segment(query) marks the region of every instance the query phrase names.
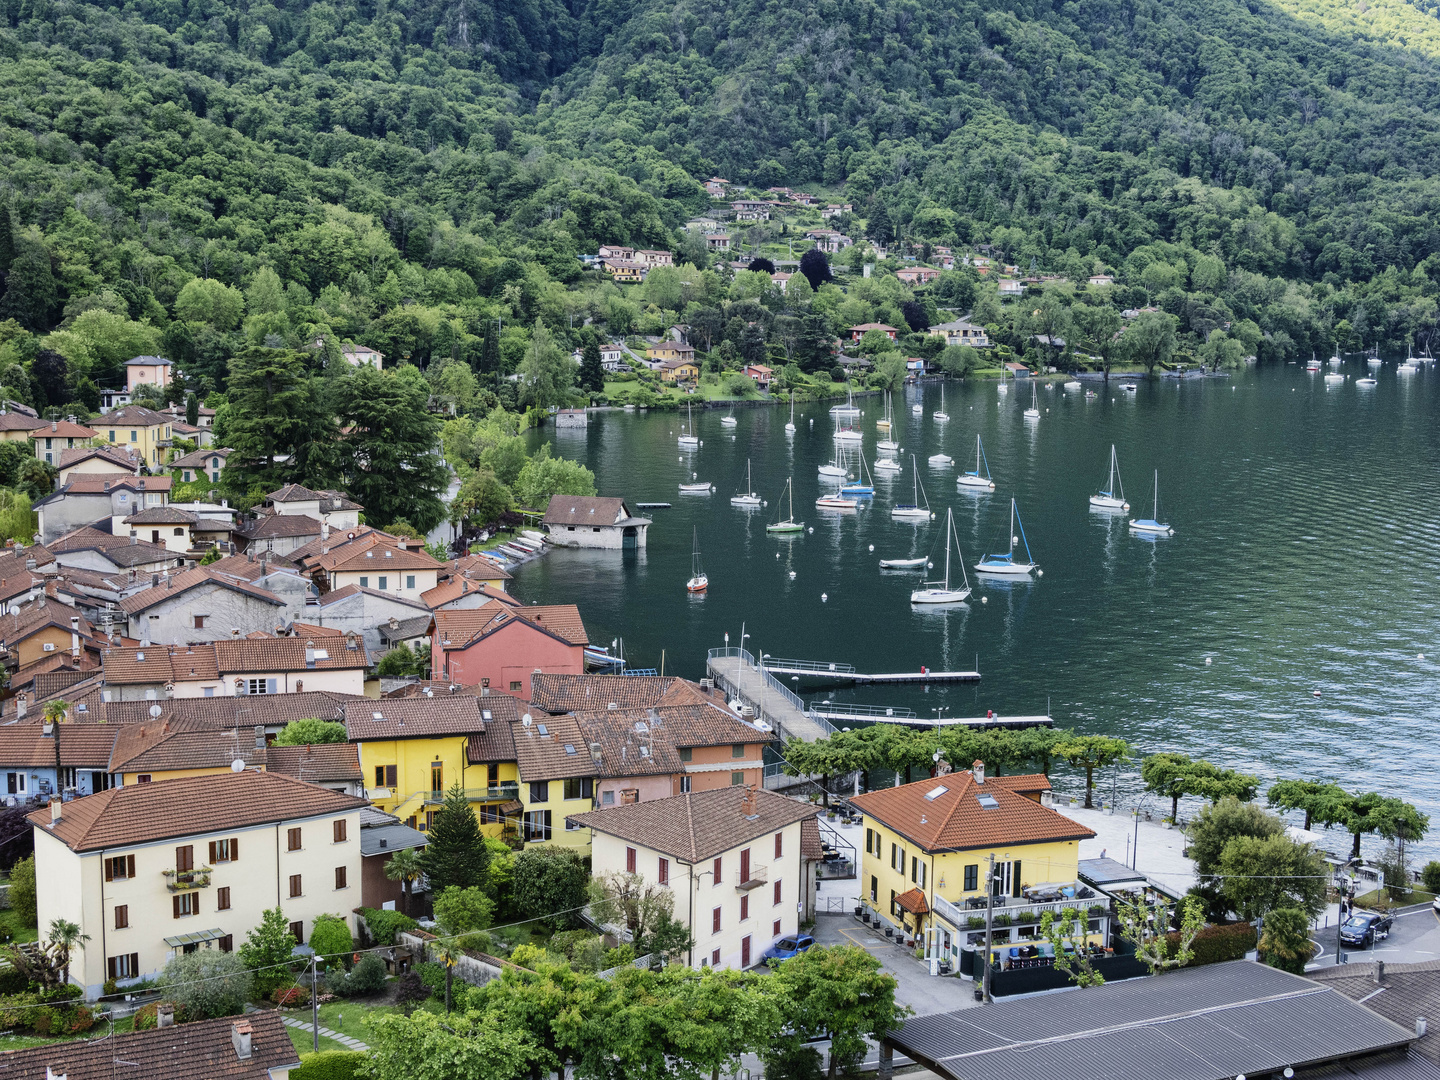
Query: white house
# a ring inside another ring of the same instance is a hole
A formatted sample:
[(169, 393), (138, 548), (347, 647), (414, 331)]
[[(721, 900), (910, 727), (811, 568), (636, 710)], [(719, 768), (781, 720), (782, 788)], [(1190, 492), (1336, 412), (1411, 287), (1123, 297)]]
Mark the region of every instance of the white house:
[(341, 355), (345, 362), (355, 367), (366, 366), (372, 366), (378, 369), (383, 367), (383, 354), (366, 346), (344, 345), (341, 349)]
[(290, 484), (266, 496), (263, 505), (277, 514), (308, 516), (336, 530), (353, 530), (359, 528), (359, 513), (365, 508), (336, 491), (315, 491), (296, 484)]
[(133, 639), (163, 644), (212, 641), (231, 637), (234, 629), (244, 633), (259, 631), (273, 632), (277, 627), (300, 617), (302, 610), (288, 610), (283, 599), (265, 589), (204, 567), (198, 567), (172, 575), (164, 575), (160, 584), (124, 597), (119, 605), (127, 621), (127, 635)]
[(612, 498), (556, 495), (551, 497), (543, 522), (549, 542), (558, 546), (615, 549), (645, 548), (648, 528), (651, 523), (649, 519), (632, 517), (622, 499)]
[(966, 345), (978, 348), (988, 348), (990, 344), (986, 330), (982, 327), (963, 320), (957, 320), (932, 326), (927, 331), (929, 336), (943, 337), (947, 346), (952, 345)]

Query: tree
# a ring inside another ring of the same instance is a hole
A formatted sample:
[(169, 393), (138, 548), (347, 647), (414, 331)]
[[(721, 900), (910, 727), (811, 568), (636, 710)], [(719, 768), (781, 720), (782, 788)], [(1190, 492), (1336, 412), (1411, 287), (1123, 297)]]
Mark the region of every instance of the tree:
[(65, 356), (51, 349), (40, 349), (31, 364), (31, 375), (37, 394), (37, 404), (58, 404), (68, 398), (69, 362)]
[(426, 674), (415, 653), (407, 643), (402, 642), (383, 655), (377, 665), (377, 674), (382, 678), (400, 678), (408, 676)]
[(230, 410), (224, 435), (233, 452), (226, 461), (226, 478), (242, 490), (258, 484), (267, 491), (289, 482), (315, 481), (307, 475), (311, 449), (317, 439), (327, 439), (334, 429), (323, 417), (301, 353), (287, 350), (249, 347), (230, 361), (229, 402)]
[(489, 468), (482, 468), (473, 472), (464, 481), (450, 504), (449, 516), (453, 524), (469, 526), (483, 526), (499, 520), (505, 514), (511, 512), (514, 502), (511, 492)]
[[(697, 977), (687, 969), (683, 978), (662, 978), (661, 984), (667, 992), (661, 1008), (668, 1052), (676, 1060), (675, 1074), (683, 1080), (699, 1080), (737, 1073), (743, 1054), (766, 1050), (782, 1027), (782, 1011), (774, 995), (765, 992), (760, 979), (752, 973), (706, 968)], [(776, 1075), (767, 1065), (767, 1075)]]
[(20, 925), (33, 928), (37, 926), (37, 891), (34, 855), (18, 860), (10, 870), (10, 887), (8, 896), (11, 908), (15, 913)]
[(333, 966), (348, 965), (355, 951), (355, 943), (348, 924), (343, 917), (333, 914), (320, 914), (314, 921), (309, 944), (322, 969)]
[(250, 930), (244, 943), (239, 947), (238, 954), (246, 966), (254, 975), (254, 988), (257, 995), (264, 996), (291, 981), (292, 952), (298, 944), (291, 932), (284, 912), (279, 907), (263, 911), (261, 922)]
[(463, 888), (485, 885), (490, 855), (480, 834), (478, 824), (461, 785), (457, 781), (446, 794), (444, 802), (436, 813), (429, 831), (429, 841), (421, 857), (421, 862), (433, 890), (437, 892), (456, 885)]
[(818, 291), (821, 285), (834, 280), (828, 255), (817, 248), (812, 248), (802, 254), (799, 265), (799, 272), (806, 280), (812, 290)]
[(422, 374), (411, 364), (383, 372), (367, 365), (337, 382), (335, 409), (340, 425), (340, 468), (349, 495), (365, 507), (367, 523), (382, 527), (400, 519), (410, 522), (423, 536), (445, 517), (441, 496), (448, 486), (449, 474), (438, 451), (441, 421), (427, 411), (429, 389)]
[(30, 982), (38, 985), (44, 990), (52, 990), (69, 984), (70, 961), (73, 949), (90, 940), (90, 936), (82, 933), (78, 924), (64, 919), (51, 921), (47, 940), (41, 943), (22, 946), (17, 944), (8, 946), (4, 953), (14, 968)]
[(347, 738), (345, 724), (335, 721), (326, 721), (315, 718), (290, 721), (276, 738), (275, 745), (286, 746), (314, 745), (345, 742)]
[(1222, 851), (1218, 869), (1221, 876), (1221, 893), (1232, 910), (1243, 919), (1254, 922), (1275, 908), (1298, 908), (1312, 918), (1325, 908), (1327, 884), (1330, 874), (1324, 860), (1306, 844), (1300, 844), (1281, 834), (1264, 837), (1238, 836), (1229, 840)]
[[(1119, 936), (1135, 945), (1137, 958), (1155, 975), (1168, 968), (1185, 966), (1193, 957), (1193, 941), (1205, 924), (1203, 906), (1197, 898), (1188, 897), (1173, 905), (1162, 901), (1152, 904), (1140, 897), (1134, 901), (1116, 901), (1116, 915), (1121, 927)], [(1168, 935), (1176, 913), (1180, 918), (1178, 946), (1172, 950)]]
[(1304, 811), (1304, 829), (1309, 831), (1317, 815), (1323, 820), (1337, 820), (1337, 811), (1350, 797), (1337, 785), (1319, 781), (1295, 780), (1280, 780), (1272, 784), (1267, 793), (1268, 806)]
[(923, 304), (913, 300), (907, 300), (901, 303), (901, 313), (910, 330), (916, 333), (921, 333), (928, 329), (930, 324), (928, 314)]
[(1303, 975), (1307, 964), (1314, 952), (1314, 946), (1309, 938), (1310, 918), (1303, 909), (1282, 907), (1273, 909), (1266, 914), (1258, 945), (1259, 957), (1268, 965), (1298, 975)]
[(1388, 797), (1372, 792), (1354, 796), (1336, 808), (1339, 812), (1334, 823), (1342, 825), (1353, 836), (1352, 857), (1359, 858), (1361, 835), (1376, 833), (1386, 838), (1403, 842), (1420, 839), (1428, 828), (1429, 818), (1417, 810), (1414, 806), (1395, 797)]
[(1104, 736), (1078, 736), (1054, 746), (1054, 755), (1074, 766), (1084, 767), (1086, 772), (1086, 783), (1085, 808), (1093, 808), (1093, 775), (1095, 769), (1130, 760), (1128, 743), (1122, 739)]
[(1191, 857), (1195, 860), (1197, 873), (1203, 877), (1220, 874), (1221, 859), (1226, 846), (1236, 837), (1263, 839), (1282, 835), (1284, 831), (1283, 821), (1259, 807), (1230, 797), (1213, 804), (1205, 806), (1191, 823), (1188, 830)]
[(90, 935), (82, 933), (79, 925), (71, 921), (63, 919), (56, 919), (51, 922), (48, 937), (49, 943), (55, 950), (56, 962), (60, 969), (62, 984), (68, 984), (70, 975), (70, 962), (74, 949), (90, 939)]
[(199, 416), (199, 402), (197, 396), (192, 390), (186, 393), (185, 408), (186, 423), (191, 426), (198, 426)]
[(670, 887), (647, 882), (641, 874), (614, 871), (594, 877), (589, 886), (591, 913), (596, 922), (603, 924), (624, 925), (635, 941), (643, 941), (662, 915), (673, 915), (674, 894)]
[(694, 938), (684, 923), (670, 912), (661, 910), (656, 916), (642, 938), (636, 939), (635, 945), (637, 952), (662, 958), (667, 962), (694, 948)]
[(1115, 354), (1117, 342), (1116, 337), (1120, 330), (1121, 320), (1119, 313), (1108, 302), (1091, 304), (1075, 304), (1071, 309), (1071, 315), (1079, 330), (1090, 342), (1101, 358), (1103, 371), (1107, 381)]
[(858, 1062), (867, 1048), (866, 1038), (881, 1038), (901, 1023), (911, 1010), (895, 1001), (896, 978), (881, 971), (881, 960), (856, 946), (815, 947), (782, 963), (771, 980), (789, 1029), (786, 1036), (803, 1040), (830, 1039), (829, 1077), (833, 1080), (842, 1064), (847, 1068)]
[(442, 1015), (418, 1009), (408, 1016), (392, 1014), (378, 1016), (371, 1022), (369, 1056), (366, 1067), (370, 1080), (532, 1080), (532, 1064), (543, 1053), (529, 1033), (517, 1024), (497, 1025), (492, 1018), (473, 1009), (459, 1015)]
[(241, 1014), (254, 994), (254, 975), (239, 955), (210, 949), (202, 949), (189, 954), (179, 953), (168, 961), (157, 979), (156, 989), (163, 999), (180, 1007), (187, 1021), (210, 1019)]
[(419, 852), (414, 848), (404, 848), (391, 855), (385, 866), (385, 875), (389, 880), (402, 882), (403, 893), (403, 912), (408, 915), (410, 911), (413, 885), (424, 875), (424, 868)]
[(1089, 955), (1088, 918), (1086, 913), (1074, 908), (1070, 908), (1058, 913), (1047, 911), (1041, 917), (1040, 935), (1053, 946), (1056, 968), (1066, 973), (1078, 987), (1085, 988), (1102, 985), (1105, 981), (1103, 975), (1096, 971)]
[(588, 901), (589, 875), (579, 854), (572, 849), (553, 847), (538, 847), (523, 850), (515, 855), (513, 874), (513, 898), (517, 909), (545, 919), (554, 928), (561, 929), (579, 925), (579, 909)]
[(1176, 347), (1176, 318), (1165, 311), (1147, 311), (1140, 314), (1126, 329), (1121, 339), (1122, 346), (1128, 359), (1132, 362), (1144, 365), (1152, 377), (1156, 366), (1168, 362)]
[(1218, 767), (1206, 761), (1191, 758), (1181, 753), (1165, 752), (1147, 756), (1142, 762), (1141, 775), (1147, 790), (1170, 798), (1172, 802), (1171, 820), (1177, 820), (1179, 799), (1186, 795), (1198, 795), (1216, 802), (1226, 796), (1249, 802), (1258, 792), (1259, 777)]
[(769, 259), (762, 256), (757, 256), (747, 265), (746, 269), (752, 272), (763, 273), (773, 275), (776, 271), (775, 264)]
[(15, 254), (5, 274), (5, 291), (0, 297), (0, 319), (13, 319), (22, 327), (37, 332), (49, 329), (59, 298), (52, 266), (52, 256), (39, 230), (31, 228), (15, 238)]
[(586, 343), (582, 351), (582, 358), (579, 373), (579, 384), (582, 388), (597, 394), (604, 390), (605, 374), (598, 344), (592, 339)]
[(176, 316), (183, 321), (209, 324), (219, 331), (230, 331), (238, 324), (244, 309), (244, 297), (239, 290), (212, 279), (193, 278), (181, 288), (174, 305)]
[(527, 403), (541, 409), (563, 404), (574, 381), (574, 365), (569, 356), (556, 345), (550, 331), (536, 318), (532, 331), (530, 346), (526, 351), (519, 370), (522, 403)]
[(595, 481), (593, 472), (579, 463), (552, 456), (547, 443), (522, 468), (515, 486), (516, 495), (522, 506), (537, 509), (544, 508), (553, 495), (571, 495), (590, 496), (595, 494)]
[(495, 904), (478, 885), (462, 888), (453, 886), (442, 890), (436, 895), (433, 906), (436, 920), (448, 935), (457, 936), (487, 929), (492, 923)]
[(893, 227), (887, 209), (881, 201), (875, 199), (870, 210), (866, 225), (866, 236), (877, 243), (883, 245), (888, 245), (894, 237)]

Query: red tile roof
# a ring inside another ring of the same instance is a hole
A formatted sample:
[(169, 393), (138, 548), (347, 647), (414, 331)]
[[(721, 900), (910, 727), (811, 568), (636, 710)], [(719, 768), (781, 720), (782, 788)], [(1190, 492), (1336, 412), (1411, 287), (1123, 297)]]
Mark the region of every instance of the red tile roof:
[(311, 563), (332, 573), (368, 571), (421, 569), (439, 571), (444, 565), (422, 550), (412, 551), (387, 543), (379, 543), (365, 546), (360, 550), (354, 550), (348, 545), (311, 559)]
[(93, 438), (99, 435), (97, 431), (69, 420), (50, 421), (43, 426), (32, 431), (30, 438)]
[(731, 786), (571, 815), (566, 820), (654, 849), (692, 865), (775, 832), (788, 825), (814, 818), (819, 811), (815, 806), (763, 790), (755, 790), (753, 808), (743, 804), (751, 789), (744, 786)]
[(173, 478), (166, 476), (138, 477), (126, 474), (73, 472), (59, 490), (73, 494), (104, 494), (114, 490), (125, 490), (168, 493), (173, 488)]
[(307, 657), (307, 649), (313, 653), (326, 652), (325, 658), (313, 654), (313, 668), (320, 670), (343, 670), (368, 668), (370, 661), (363, 643), (352, 649), (347, 647), (329, 648), (322, 644), (310, 649), (302, 638), (280, 638), (261, 641), (237, 640), (222, 640), (214, 643), (218, 669), (222, 675), (259, 671), (304, 671), (312, 666)]
[(436, 694), (432, 697), (424, 696), (357, 701), (346, 706), (344, 716), (348, 738), (354, 742), (452, 736), (483, 732), (487, 725), (485, 713), (490, 713), (490, 723), (504, 723), (519, 717), (516, 700), (503, 695), (483, 698), (466, 695)]
[(461, 649), (513, 622), (527, 623), (569, 644), (585, 645), (589, 642), (577, 605), (555, 605), (514, 607), (501, 601), (492, 601), (478, 609), (442, 609), (435, 612), (436, 629), (444, 649)]
[[(143, 590), (120, 600), (120, 608), (128, 615), (134, 615), (198, 589), (222, 589), (283, 608), (284, 602), (280, 597), (265, 589), (223, 574), (214, 573), (210, 567), (198, 567), (171, 576), (158, 586)], [(193, 602), (195, 596), (189, 596), (185, 603)]]
[(332, 743), (307, 746), (271, 746), (266, 751), (266, 770), (313, 783), (363, 782), (358, 746), (350, 743)]
[(895, 905), (913, 914), (925, 914), (929, 912), (929, 907), (924, 893), (918, 888), (913, 888), (895, 897)]

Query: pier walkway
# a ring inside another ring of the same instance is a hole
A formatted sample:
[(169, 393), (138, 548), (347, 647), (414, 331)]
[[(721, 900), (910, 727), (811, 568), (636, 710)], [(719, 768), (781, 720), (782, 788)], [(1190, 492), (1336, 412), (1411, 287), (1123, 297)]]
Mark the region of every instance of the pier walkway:
[(754, 709), (757, 718), (772, 726), (782, 741), (792, 737), (810, 741), (822, 738), (834, 732), (835, 728), (824, 717), (813, 717), (806, 712), (803, 702), (768, 672), (761, 670), (748, 650), (729, 648), (709, 650), (707, 665), (710, 675), (729, 697), (737, 698)]
[(981, 677), (978, 671), (924, 671), (870, 674), (858, 672), (853, 665), (846, 664), (767, 657), (764, 663), (765, 671), (775, 674), (788, 675), (824, 681), (847, 682), (858, 684), (907, 684), (916, 685), (951, 682), (978, 682)]
[(835, 724), (860, 723), (883, 723), (918, 728), (949, 727), (1005, 728), (1054, 727), (1050, 716), (1022, 716), (942, 717), (937, 721), (935, 717), (921, 717), (910, 709), (825, 701), (811, 701), (806, 708), (807, 715), (825, 719)]

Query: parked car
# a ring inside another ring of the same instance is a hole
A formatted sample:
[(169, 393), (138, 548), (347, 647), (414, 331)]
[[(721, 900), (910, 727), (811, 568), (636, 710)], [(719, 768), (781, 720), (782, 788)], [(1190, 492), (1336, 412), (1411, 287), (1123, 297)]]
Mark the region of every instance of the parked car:
[(799, 935), (781, 938), (763, 954), (762, 958), (766, 963), (783, 961), (808, 950), (815, 944), (814, 937), (807, 935)]
[(1392, 916), (1379, 912), (1359, 911), (1352, 914), (1341, 927), (1340, 936), (1342, 944), (1363, 948), (1373, 946), (1377, 941), (1387, 939), (1394, 921)]

